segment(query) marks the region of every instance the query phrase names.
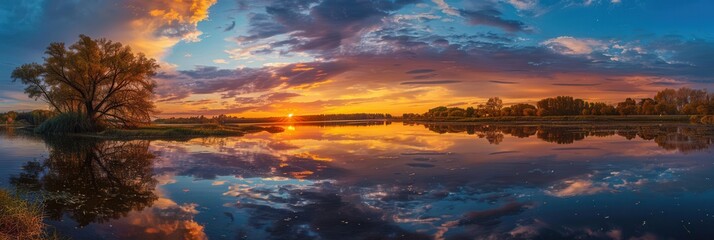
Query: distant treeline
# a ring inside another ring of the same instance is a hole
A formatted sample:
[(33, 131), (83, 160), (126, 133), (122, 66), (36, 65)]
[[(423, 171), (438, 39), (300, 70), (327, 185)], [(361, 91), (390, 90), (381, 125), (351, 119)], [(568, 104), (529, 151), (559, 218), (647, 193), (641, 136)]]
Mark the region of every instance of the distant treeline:
[[(714, 114), (714, 94), (710, 94), (705, 90), (699, 90), (686, 88), (666, 89), (659, 92), (652, 98), (646, 98), (640, 99), (628, 98), (623, 101), (613, 105), (601, 102), (589, 102), (569, 96), (561, 96), (542, 99), (534, 105), (523, 103), (516, 104), (509, 106), (504, 106), (502, 100), (497, 97), (491, 98), (486, 102), (475, 107), (467, 107), (466, 109), (455, 107), (450, 108), (442, 106), (433, 108), (422, 114), (407, 113), (402, 116), (406, 120), (453, 119), (508, 116), (563, 116), (586, 115), (703, 115)], [(709, 121), (711, 118), (703, 118), (702, 121)]]
[(11, 111), (3, 113), (0, 113), (0, 124), (28, 125), (39, 125), (44, 122), (56, 115), (55, 111), (43, 110), (35, 110), (28, 112), (19, 112)]
[(286, 117), (249, 118), (223, 115), (214, 116), (209, 118), (202, 115), (193, 117), (181, 118), (177, 118), (175, 117), (159, 119), (154, 120), (154, 123), (161, 124), (223, 124), (246, 123), (278, 122), (297, 121), (295, 122), (304, 121), (330, 121), (355, 120), (392, 119), (392, 114), (372, 113), (356, 113), (354, 114), (331, 114), (309, 115)]

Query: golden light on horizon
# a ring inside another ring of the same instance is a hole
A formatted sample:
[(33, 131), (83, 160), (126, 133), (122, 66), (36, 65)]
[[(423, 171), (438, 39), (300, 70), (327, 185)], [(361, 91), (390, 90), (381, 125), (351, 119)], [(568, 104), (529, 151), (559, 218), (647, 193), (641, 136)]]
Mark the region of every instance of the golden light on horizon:
[(288, 118), (292, 118), (294, 114), (293, 113), (289, 113), (287, 116)]

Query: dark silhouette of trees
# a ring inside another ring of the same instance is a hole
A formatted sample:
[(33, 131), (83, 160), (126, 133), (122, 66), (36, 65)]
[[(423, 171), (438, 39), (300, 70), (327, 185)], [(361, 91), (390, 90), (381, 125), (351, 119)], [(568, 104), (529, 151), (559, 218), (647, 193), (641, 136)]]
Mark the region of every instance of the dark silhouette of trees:
[(489, 98), (485, 105), (485, 110), (489, 117), (490, 116), (499, 116), (500, 112), (503, 107), (503, 101), (498, 97), (492, 97), (494, 98)]
[[(564, 116), (587, 115), (705, 115), (714, 114), (714, 95), (710, 94), (705, 90), (698, 90), (686, 88), (678, 89), (665, 89), (659, 92), (652, 98), (637, 99), (629, 98), (622, 102), (612, 105), (602, 102), (589, 102), (569, 96), (561, 96), (543, 99), (537, 102), (536, 106), (523, 103), (514, 104), (503, 108), (502, 100), (498, 97), (490, 98), (486, 103), (464, 109), (458, 108), (436, 107), (421, 115), (412, 113), (404, 114), (403, 118), (409, 120), (461, 118), (511, 116), (517, 117), (522, 116)], [(696, 122), (710, 122), (709, 117), (700, 117), (692, 120)]]
[(155, 109), (152, 99), (156, 82), (151, 80), (159, 66), (154, 59), (147, 58), (141, 53), (135, 53), (127, 46), (105, 39), (93, 39), (84, 35), (80, 35), (79, 41), (66, 48), (65, 43), (51, 43), (45, 52), (44, 64), (32, 63), (23, 65), (15, 69), (12, 73), (13, 82), (18, 80), (26, 86), (25, 91), (29, 97), (46, 102), (58, 113), (81, 114), (93, 129), (87, 130), (98, 130), (106, 126), (127, 127), (133, 127), (150, 122), (150, 116), (154, 113)]
[(533, 105), (520, 103), (521, 104), (515, 104), (509, 107), (508, 108), (509, 111), (505, 111), (503, 112), (508, 114), (504, 114), (502, 115), (509, 116), (535, 116), (536, 112), (537, 112), (536, 108), (537, 107)]
[(553, 98), (548, 98), (541, 100), (537, 103), (539, 116), (553, 116), (576, 115), (580, 115), (582, 112), (586, 105), (585, 101), (568, 96), (560, 96)]
[(473, 107), (469, 106), (470, 107), (467, 107), (465, 111), (466, 111), (466, 117), (474, 117), (475, 113), (475, 109)]
[(653, 115), (657, 114), (657, 112), (655, 108), (657, 104), (657, 103), (654, 99), (650, 98), (644, 98), (646, 99), (641, 99), (639, 103), (637, 105), (637, 114), (642, 115)]
[(622, 115), (633, 115), (637, 114), (637, 103), (634, 99), (630, 98), (627, 98), (624, 102), (620, 102), (618, 103), (616, 108), (619, 114)]
[(581, 114), (582, 115), (616, 115), (617, 113), (615, 107), (605, 103), (601, 102), (593, 102), (591, 103), (586, 103), (586, 106), (582, 109)]

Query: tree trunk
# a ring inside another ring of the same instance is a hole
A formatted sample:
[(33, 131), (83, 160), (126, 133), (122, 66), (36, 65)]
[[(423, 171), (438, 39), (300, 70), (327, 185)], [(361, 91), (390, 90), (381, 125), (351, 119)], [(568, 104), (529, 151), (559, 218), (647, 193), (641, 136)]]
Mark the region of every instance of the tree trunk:
[(98, 120), (96, 111), (94, 111), (94, 109), (91, 103), (92, 102), (85, 102), (86, 112), (86, 116), (85, 116), (87, 124), (89, 125), (87, 130), (92, 132), (96, 132), (104, 130), (103, 129)]

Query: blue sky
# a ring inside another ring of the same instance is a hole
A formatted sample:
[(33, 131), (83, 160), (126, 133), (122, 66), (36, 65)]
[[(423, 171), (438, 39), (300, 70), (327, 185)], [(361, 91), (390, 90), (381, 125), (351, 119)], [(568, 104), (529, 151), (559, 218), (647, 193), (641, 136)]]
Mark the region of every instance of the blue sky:
[(0, 111), (45, 108), (43, 104), (24, 97), (20, 83), (11, 83), (10, 72), (22, 63), (41, 62), (44, 49), (50, 42), (74, 42), (79, 34), (119, 41), (158, 60), (163, 65), (158, 77), (157, 101), (163, 116), (228, 114), (246, 116), (281, 115), (291, 111), (297, 114), (359, 112), (419, 112), (437, 105), (469, 105), (493, 96), (501, 96), (509, 103), (533, 102), (543, 97), (568, 94), (594, 101), (616, 102), (627, 97), (646, 97), (665, 87), (709, 88), (714, 80), (710, 69), (714, 69), (714, 17), (709, 13), (714, 7), (712, 1), (576, 0), (563, 1), (541, 0), (384, 0), (281, 0), (259, 1), (224, 0), (145, 1), (75, 0), (65, 1), (22, 0), (0, 2), (0, 77)]

